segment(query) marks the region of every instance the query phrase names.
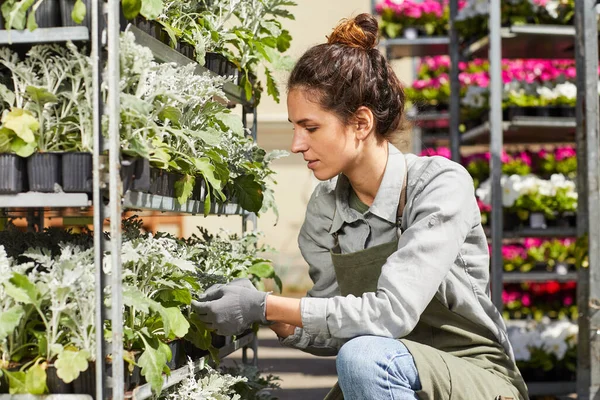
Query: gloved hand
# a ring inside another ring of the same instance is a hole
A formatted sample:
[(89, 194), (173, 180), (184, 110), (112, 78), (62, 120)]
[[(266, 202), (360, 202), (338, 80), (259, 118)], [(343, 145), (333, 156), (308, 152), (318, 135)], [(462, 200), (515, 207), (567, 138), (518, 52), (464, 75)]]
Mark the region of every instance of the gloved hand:
[(265, 316), (267, 293), (258, 291), (248, 279), (237, 279), (225, 285), (213, 285), (203, 294), (199, 296), (198, 301), (193, 300), (191, 306), (201, 320), (210, 328), (215, 330), (217, 334), (226, 336), (239, 334), (250, 327), (255, 322), (267, 323)]

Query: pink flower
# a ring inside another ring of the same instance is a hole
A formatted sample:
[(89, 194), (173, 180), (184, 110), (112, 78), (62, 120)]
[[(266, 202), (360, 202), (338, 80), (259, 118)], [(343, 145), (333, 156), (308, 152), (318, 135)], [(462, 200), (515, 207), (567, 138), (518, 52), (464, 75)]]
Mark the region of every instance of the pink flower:
[(524, 307), (528, 307), (531, 306), (531, 298), (529, 294), (528, 293), (524, 293), (521, 298), (521, 302)]
[(524, 245), (526, 249), (535, 248), (539, 247), (542, 245), (543, 241), (542, 239), (536, 238), (525, 238), (524, 241)]
[(477, 202), (480, 212), (490, 212), (491, 210), (491, 205), (483, 203), (479, 198), (477, 198)]
[(450, 159), (451, 157), (451, 152), (449, 148), (445, 147), (438, 147), (437, 149), (429, 148), (424, 149), (420, 154), (420, 156), (439, 156), (444, 157)]
[(565, 296), (563, 300), (563, 304), (566, 306), (571, 306), (574, 302), (573, 296)]
[(520, 246), (514, 245), (504, 245), (502, 248), (502, 255), (504, 259), (509, 260), (513, 260), (519, 257), (524, 259), (526, 252), (525, 254), (525, 249)]
[(531, 158), (527, 152), (523, 151), (523, 152), (518, 153), (516, 159), (522, 161), (525, 165), (530, 166), (532, 165), (532, 161)]
[(567, 158), (574, 157), (576, 156), (576, 152), (574, 148), (569, 146), (564, 146), (566, 147), (558, 147), (555, 151), (555, 157), (557, 161), (561, 161)]

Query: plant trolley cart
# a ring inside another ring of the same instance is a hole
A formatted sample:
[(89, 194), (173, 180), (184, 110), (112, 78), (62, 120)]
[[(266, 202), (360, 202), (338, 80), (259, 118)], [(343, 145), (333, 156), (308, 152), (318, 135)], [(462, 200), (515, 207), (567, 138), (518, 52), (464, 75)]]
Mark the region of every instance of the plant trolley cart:
[[(246, 211), (233, 200), (223, 204), (213, 202), (208, 208), (203, 195), (191, 194), (182, 202), (171, 192), (136, 190), (136, 184), (128, 181), (126, 157), (122, 154), (120, 131), (121, 127), (121, 93), (120, 37), (124, 27), (120, 0), (86, 0), (89, 26), (40, 27), (34, 30), (0, 30), (0, 45), (23, 53), (33, 45), (44, 43), (63, 43), (70, 41), (79, 44), (90, 43), (92, 63), (91, 101), (93, 105), (93, 182), (91, 191), (50, 193), (29, 191), (13, 194), (0, 194), (0, 213), (16, 209), (28, 212), (30, 227), (37, 225), (38, 231), (43, 229), (44, 213), (60, 210), (65, 217), (71, 209), (93, 208), (93, 223), (94, 227), (93, 250), (95, 269), (95, 326), (96, 362), (89, 368), (95, 375), (96, 391), (88, 394), (54, 394), (46, 397), (77, 400), (92, 399), (118, 399), (130, 398), (139, 400), (151, 397), (153, 393), (150, 382), (132, 388), (126, 387), (127, 365), (121, 362), (106, 362), (107, 358), (111, 360), (124, 360), (123, 349), (124, 337), (127, 333), (122, 309), (127, 301), (123, 289), (122, 246), (125, 241), (122, 235), (122, 213), (128, 210), (144, 210), (182, 214), (240, 215), (244, 231), (256, 228), (256, 214)], [(194, 63), (193, 74), (200, 75), (208, 71), (177, 50), (130, 24), (126, 29), (132, 33), (137, 44), (150, 49), (156, 61), (172, 63), (181, 67)], [(255, 101), (247, 99), (246, 91), (231, 82), (227, 82), (222, 86), (227, 98), (221, 100), (230, 107), (242, 106), (241, 125), (246, 126), (246, 116), (253, 113), (252, 124), (249, 128), (255, 141), (257, 123)], [(221, 343), (217, 346), (219, 359), (239, 349), (244, 349), (243, 362), (257, 365), (256, 336), (252, 331), (238, 337), (220, 337)], [(185, 379), (190, 367), (184, 364), (163, 377), (163, 388), (171, 387)], [(193, 364), (196, 371), (209, 359), (207, 355), (200, 355)], [(0, 399), (17, 399), (25, 395), (0, 394)], [(110, 222), (109, 236), (104, 233), (105, 220)], [(250, 361), (246, 353), (247, 348), (253, 350)], [(206, 190), (202, 185), (196, 185), (193, 190)]]

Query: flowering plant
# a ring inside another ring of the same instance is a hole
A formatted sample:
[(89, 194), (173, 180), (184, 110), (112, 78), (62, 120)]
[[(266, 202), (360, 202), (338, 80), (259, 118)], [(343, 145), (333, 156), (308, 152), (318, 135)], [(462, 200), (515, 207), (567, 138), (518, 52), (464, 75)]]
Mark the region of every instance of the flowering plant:
[(545, 318), (539, 321), (512, 321), (507, 324), (507, 333), (513, 348), (517, 364), (525, 379), (529, 381), (557, 379), (562, 381), (567, 380), (569, 376), (573, 377), (574, 372), (576, 371), (577, 343), (578, 328), (577, 324), (567, 319), (555, 321)]
[(556, 148), (552, 151), (541, 149), (537, 154), (539, 162), (539, 169), (542, 174), (550, 174), (557, 172), (565, 175), (570, 179), (574, 179), (577, 171), (577, 160), (575, 148), (572, 146), (561, 146)]
[(505, 319), (512, 320), (532, 318), (538, 321), (547, 316), (552, 319), (569, 317), (567, 318), (577, 319), (577, 308), (575, 304), (576, 294), (576, 281), (560, 283), (556, 281), (542, 282), (544, 283), (530, 282), (505, 284), (502, 297), (504, 305), (503, 315)]
[[(533, 175), (503, 175), (501, 179), (503, 191), (503, 206), (518, 215), (521, 220), (526, 220), (531, 212), (541, 212), (549, 219), (554, 219), (559, 215), (568, 212), (575, 212), (577, 208), (577, 195), (574, 182), (566, 179), (563, 174), (553, 174), (549, 180), (545, 180)], [(479, 186), (476, 191), (477, 196), (486, 204), (491, 204), (491, 182), (489, 178)]]
[(517, 271), (525, 273), (535, 269), (542, 269), (546, 271), (555, 271), (559, 273), (566, 273), (569, 268), (575, 268), (576, 264), (576, 241), (570, 238), (564, 239), (543, 240), (538, 238), (525, 238), (522, 243), (515, 243), (503, 245), (502, 252), (504, 263), (504, 270), (508, 272)]
[(448, 30), (448, 17), (449, 15), (448, 0), (425, 0), (421, 1), (411, 0), (382, 0), (376, 6), (376, 12), (382, 17), (381, 30), (383, 35), (390, 38), (398, 37), (405, 29), (410, 27), (419, 28), (427, 35), (446, 35)]

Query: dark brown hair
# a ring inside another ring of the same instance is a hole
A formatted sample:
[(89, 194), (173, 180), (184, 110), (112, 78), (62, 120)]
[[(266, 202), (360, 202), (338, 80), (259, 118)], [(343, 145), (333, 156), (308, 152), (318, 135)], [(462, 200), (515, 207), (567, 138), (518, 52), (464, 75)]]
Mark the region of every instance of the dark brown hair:
[(377, 48), (378, 36), (378, 22), (371, 14), (361, 14), (352, 19), (344, 20), (334, 29), (327, 42), (310, 48), (297, 62), (288, 80), (288, 91), (298, 87), (307, 90), (312, 99), (326, 110), (334, 112), (344, 124), (352, 123), (352, 118), (359, 107), (364, 106), (371, 110), (375, 119), (375, 130), (379, 137), (391, 140), (394, 132), (403, 126), (405, 95), (401, 84), (388, 62)]

